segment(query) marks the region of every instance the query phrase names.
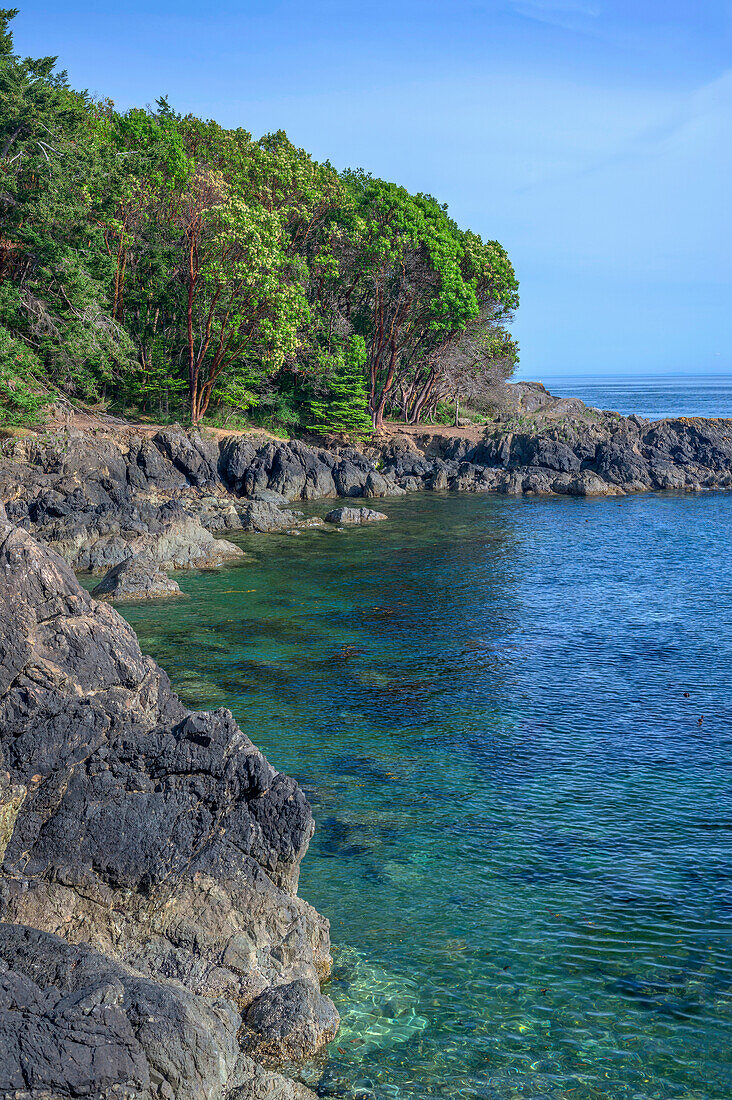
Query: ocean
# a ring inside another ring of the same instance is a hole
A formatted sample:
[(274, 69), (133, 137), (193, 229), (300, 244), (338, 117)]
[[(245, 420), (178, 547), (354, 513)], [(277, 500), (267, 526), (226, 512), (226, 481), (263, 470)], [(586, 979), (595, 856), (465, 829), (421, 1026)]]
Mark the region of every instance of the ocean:
[[(331, 920), (335, 967), (328, 989), (344, 1020), (325, 1063), (305, 1068), (303, 1077), (321, 1096), (368, 1100), (456, 1100), (729, 1100), (732, 1084), (732, 492), (575, 499), (426, 493), (380, 502), (389, 522), (353, 530), (239, 537), (254, 560), (214, 572), (176, 574), (189, 599), (123, 606), (145, 649), (159, 660), (191, 707), (227, 706), (277, 768), (297, 777), (311, 800), (318, 828), (302, 867), (300, 893)], [(704, 411), (699, 393), (676, 398), (651, 386), (635, 407), (644, 414)]]
[(732, 370), (729, 375), (701, 377), (659, 377), (650, 381), (636, 381), (631, 378), (601, 379), (590, 376), (549, 379), (545, 383), (548, 390), (557, 396), (577, 397), (590, 406), (627, 415), (634, 413), (652, 419), (680, 416), (695, 417), (732, 417)]

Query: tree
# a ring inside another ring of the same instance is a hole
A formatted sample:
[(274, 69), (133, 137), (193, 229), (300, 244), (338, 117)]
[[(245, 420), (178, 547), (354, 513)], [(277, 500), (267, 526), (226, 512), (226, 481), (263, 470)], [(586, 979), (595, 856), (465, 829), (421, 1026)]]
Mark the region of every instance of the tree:
[(317, 423), (324, 430), (365, 431), (364, 392), (371, 424), (377, 430), (394, 411), (414, 422), (442, 397), (475, 394), (498, 372), (510, 373), (517, 352), (506, 329), (517, 303), (517, 282), (503, 248), (460, 229), (439, 202), (358, 171), (340, 174), (293, 145), (282, 130), (255, 140), (248, 131), (178, 114), (163, 97), (153, 109), (116, 111), (113, 102), (73, 91), (52, 57), (25, 60), (14, 53), (10, 28), (15, 9), (1, 9), (0, 16), (0, 317), (7, 362), (4, 394), (22, 416), (23, 394), (50, 393), (168, 417), (188, 410), (194, 424), (216, 407), (244, 413), (282, 425)]
[(0, 201), (3, 217), (3, 238), (0, 244), (0, 321), (15, 339), (22, 339), (42, 365), (45, 385), (94, 400), (101, 380), (110, 379), (117, 364), (129, 364), (133, 348), (126, 332), (109, 314), (98, 226), (89, 218), (89, 196), (98, 177), (100, 136), (89, 98), (69, 89), (65, 73), (55, 72), (55, 57), (21, 59), (14, 55), (9, 25), (16, 12), (8, 8), (0, 11)]
[(332, 432), (341, 432), (355, 438), (364, 438), (370, 435), (372, 427), (365, 382), (364, 367), (366, 360), (366, 346), (363, 337), (352, 336), (345, 349), (335, 356), (331, 356), (329, 379), (324, 397), (311, 401), (312, 430), (323, 433)]
[(200, 167), (178, 203), (177, 223), (182, 231), (182, 253), (179, 271), (186, 293), (186, 336), (191, 422), (198, 423), (207, 410), (213, 393), (225, 374), (257, 371), (262, 375), (280, 367), (287, 357), (294, 355), (298, 345), (298, 327), (308, 313), (298, 265), (282, 250), (282, 227), (279, 215), (248, 204), (232, 194), (221, 173)]
[(515, 303), (517, 283), (504, 252), (494, 241), (485, 246), (476, 235), (461, 232), (442, 206), (427, 195), (411, 195), (401, 188), (358, 172), (345, 174), (353, 203), (339, 262), (340, 310), (366, 342), (370, 410), (374, 429), (381, 430), (386, 408), (396, 402), (401, 392), (402, 405), (410, 416), (417, 419), (434, 386), (434, 372), (444, 351), (463, 334), (470, 323), (490, 318), (492, 326), (501, 322), (499, 305), (505, 301), (507, 314)]

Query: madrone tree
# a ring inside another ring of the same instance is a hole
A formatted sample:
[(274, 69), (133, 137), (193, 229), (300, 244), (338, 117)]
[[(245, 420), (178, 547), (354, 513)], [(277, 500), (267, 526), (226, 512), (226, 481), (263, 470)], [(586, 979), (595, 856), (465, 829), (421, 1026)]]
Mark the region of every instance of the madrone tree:
[(298, 330), (308, 313), (299, 261), (284, 251), (282, 221), (278, 213), (248, 204), (241, 196), (233, 194), (222, 174), (201, 165), (179, 199), (176, 218), (181, 231), (181, 250), (178, 273), (185, 289), (187, 368), (191, 422), (196, 425), (206, 413), (217, 385), (236, 379), (265, 375), (281, 367), (284, 361), (295, 354), (298, 343)]

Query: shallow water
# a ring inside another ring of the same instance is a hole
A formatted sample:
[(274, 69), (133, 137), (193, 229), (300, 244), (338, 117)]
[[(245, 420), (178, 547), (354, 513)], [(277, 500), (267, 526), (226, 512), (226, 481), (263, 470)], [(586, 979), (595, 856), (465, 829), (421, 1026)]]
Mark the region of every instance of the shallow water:
[(345, 1021), (324, 1069), (309, 1074), (322, 1095), (418, 1100), (425, 1097), (726, 1100), (732, 1093), (732, 601), (730, 589), (732, 492), (691, 495), (647, 494), (618, 500), (422, 494), (383, 503), (391, 522), (351, 531), (240, 538), (257, 560), (215, 572), (176, 575), (189, 598), (124, 608), (145, 649), (159, 658), (189, 706), (227, 705), (276, 766), (297, 777), (311, 797), (318, 827), (301, 876), (301, 894), (331, 919), (336, 965), (330, 988)]

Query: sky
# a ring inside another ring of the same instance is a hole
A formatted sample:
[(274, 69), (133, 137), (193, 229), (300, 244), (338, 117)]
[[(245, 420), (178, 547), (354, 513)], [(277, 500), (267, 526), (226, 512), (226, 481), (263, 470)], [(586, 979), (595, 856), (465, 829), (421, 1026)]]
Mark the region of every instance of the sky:
[(120, 109), (154, 103), (162, 93), (177, 108), (260, 134), (283, 128), (294, 143), (339, 168), (358, 167), (444, 201), (458, 223), (506, 246), (521, 284), (521, 305), (513, 328), (521, 346), (520, 377), (535, 378), (732, 374), (732, 224), (729, 180), (732, 175), (732, 0), (370, 0), (366, 3), (343, 0), (245, 0), (239, 3), (126, 0), (125, 5), (21, 0), (14, 26), (17, 52), (34, 56), (57, 55), (73, 86), (111, 97)]

